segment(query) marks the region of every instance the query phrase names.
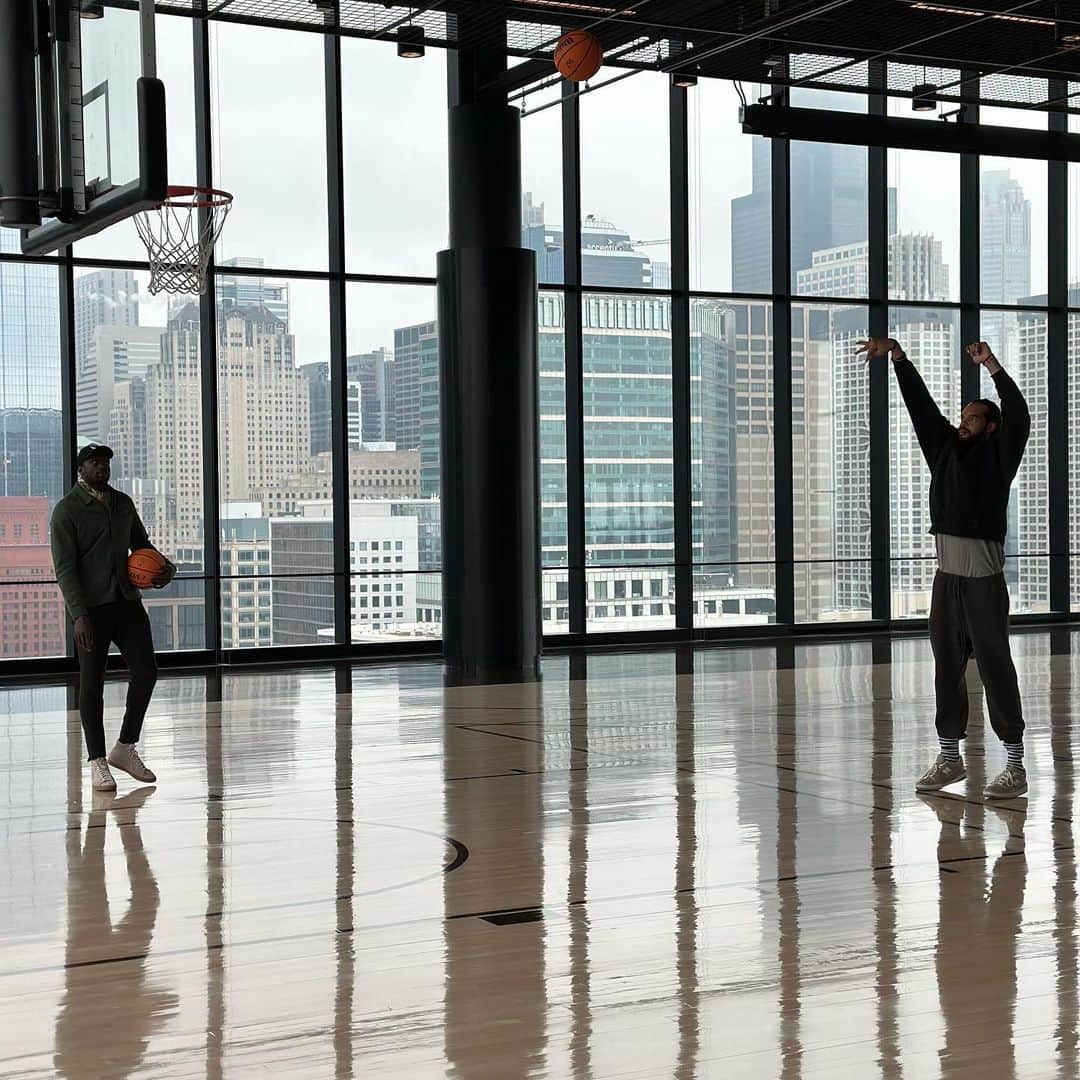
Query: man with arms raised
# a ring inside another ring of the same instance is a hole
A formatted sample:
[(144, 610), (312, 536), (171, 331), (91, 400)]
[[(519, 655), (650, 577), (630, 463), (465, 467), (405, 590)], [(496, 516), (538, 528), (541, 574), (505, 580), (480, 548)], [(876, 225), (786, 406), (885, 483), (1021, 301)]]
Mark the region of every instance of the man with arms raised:
[(1009, 489), (1021, 461), (1030, 431), (1030, 416), (1024, 397), (984, 341), (966, 347), (969, 358), (986, 369), (994, 381), (1001, 405), (983, 398), (966, 405), (956, 429), (944, 418), (911, 361), (895, 339), (864, 340), (858, 345), (869, 361), (889, 355), (920, 446), (931, 471), (930, 508), (938, 561), (929, 616), (930, 639), (935, 660), (936, 719), (940, 756), (916, 782), (917, 791), (935, 791), (967, 777), (959, 746), (967, 731), (968, 703), (965, 674), (969, 659), (974, 655), (983, 684), (991, 725), (1006, 748), (1006, 766), (984, 789), (986, 799), (1012, 799), (1027, 792), (1027, 779), (1023, 761), (1023, 720), (1017, 678), (1009, 646), (1009, 596), (1003, 572)]

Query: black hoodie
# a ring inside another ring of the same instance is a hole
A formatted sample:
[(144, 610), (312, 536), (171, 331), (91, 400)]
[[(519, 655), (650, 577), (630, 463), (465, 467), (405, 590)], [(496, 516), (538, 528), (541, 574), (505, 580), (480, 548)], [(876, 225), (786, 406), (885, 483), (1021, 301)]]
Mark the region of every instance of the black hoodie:
[(942, 415), (915, 367), (906, 357), (894, 363), (898, 382), (921, 448), (931, 471), (930, 499), (931, 533), (1005, 542), (1007, 527), (1007, 511), (1010, 486), (1021, 462), (1030, 431), (1030, 415), (1025, 400), (1012, 378), (1002, 369), (992, 376), (1000, 399), (1001, 423), (992, 434), (962, 442), (956, 430)]

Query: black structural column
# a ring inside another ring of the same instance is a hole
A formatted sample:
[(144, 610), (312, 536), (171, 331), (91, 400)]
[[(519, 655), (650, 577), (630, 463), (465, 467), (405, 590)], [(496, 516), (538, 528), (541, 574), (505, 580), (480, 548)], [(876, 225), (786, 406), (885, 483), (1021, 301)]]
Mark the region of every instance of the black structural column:
[(42, 224), (38, 203), (38, 156), (35, 103), (35, 29), (34, 6), (21, 0), (0, 0), (0, 226), (32, 227)]
[(438, 307), (440, 355), (444, 658), (450, 682), (499, 682), (538, 679), (541, 645), (537, 332), (535, 254), (520, 247), (520, 120), (518, 112), (484, 90), (505, 60), (465, 46), (451, 55), (449, 128), (450, 188), (450, 249), (438, 254)]

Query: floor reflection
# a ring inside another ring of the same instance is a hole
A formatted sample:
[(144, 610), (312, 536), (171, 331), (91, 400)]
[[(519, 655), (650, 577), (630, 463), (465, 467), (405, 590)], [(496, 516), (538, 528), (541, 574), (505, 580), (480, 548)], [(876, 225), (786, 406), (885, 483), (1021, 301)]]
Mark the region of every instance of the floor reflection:
[[(72, 1080), (96, 1080), (105, 1075), (130, 1077), (140, 1066), (151, 1042), (163, 1029), (179, 1002), (177, 994), (148, 973), (148, 960), (160, 902), (159, 888), (142, 843), (137, 813), (154, 793), (154, 788), (142, 788), (121, 797), (96, 794), (84, 828), (70, 830), (66, 841), (67, 853), (68, 929), (65, 957), (65, 989), (56, 1020), (54, 1064), (59, 1074)], [(126, 889), (110, 898), (106, 850), (118, 838), (122, 850)], [(101, 966), (110, 967), (108, 989), (101, 990)]]
[(432, 665), (216, 675), (200, 701), (191, 678), (148, 719), (146, 749), (163, 782), (95, 802), (88, 789), (77, 721), (52, 694), (12, 695), (0, 779), (0, 840), (10, 932), (0, 942), (1, 1076), (166, 1076), (181, 1054), (190, 1074), (217, 1079), (260, 1072), (317, 1077), (606, 1080), (848, 1076), (873, 1080), (1022, 1080), (1080, 1075), (1080, 939), (1076, 930), (1074, 634), (1034, 635), (1016, 652), (1029, 725), (1030, 798), (991, 809), (980, 795), (999, 758), (974, 677), (968, 783), (919, 799), (911, 785), (933, 751), (932, 659), (924, 639), (559, 657), (543, 684), (447, 689)]

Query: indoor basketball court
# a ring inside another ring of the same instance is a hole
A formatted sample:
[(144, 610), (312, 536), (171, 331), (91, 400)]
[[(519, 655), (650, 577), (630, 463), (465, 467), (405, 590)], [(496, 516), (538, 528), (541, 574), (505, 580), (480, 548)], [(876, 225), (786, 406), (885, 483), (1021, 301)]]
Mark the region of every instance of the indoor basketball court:
[(1080, 12), (1053, 0), (934, 4), (913, 0), (648, 0), (616, 7), (570, 0), (445, 0), (408, 7), (354, 0), (0, 0), (0, 865), (0, 1077), (574, 1078), (1072, 1078), (1080, 1075), (1080, 957), (1073, 822), (1080, 459), (1072, 435), (1080, 415)]

